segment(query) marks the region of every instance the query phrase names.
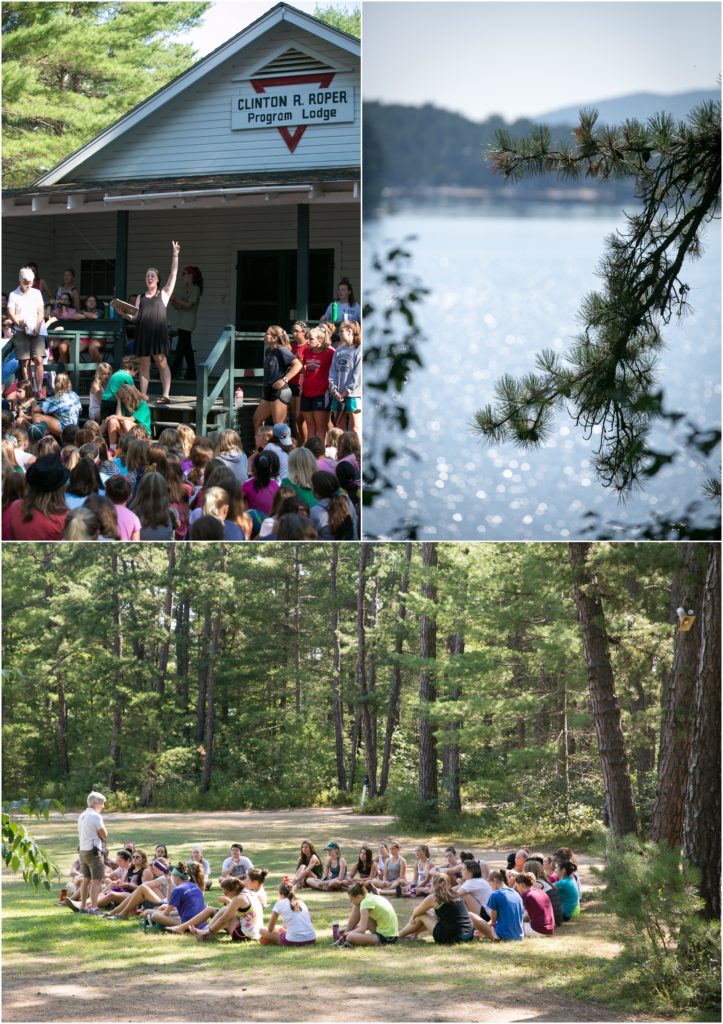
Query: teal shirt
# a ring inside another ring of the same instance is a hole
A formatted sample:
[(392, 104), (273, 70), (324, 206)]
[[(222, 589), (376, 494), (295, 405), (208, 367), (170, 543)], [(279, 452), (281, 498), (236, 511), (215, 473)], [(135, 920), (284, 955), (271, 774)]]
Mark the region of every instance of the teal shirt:
[(571, 918), (574, 914), (579, 904), (579, 898), (577, 886), (573, 878), (560, 878), (555, 884), (560, 893), (564, 917)]
[(115, 399), (118, 389), (125, 384), (134, 386), (133, 376), (125, 370), (120, 370), (112, 374), (108, 381), (106, 388), (102, 395), (102, 400), (110, 400)]

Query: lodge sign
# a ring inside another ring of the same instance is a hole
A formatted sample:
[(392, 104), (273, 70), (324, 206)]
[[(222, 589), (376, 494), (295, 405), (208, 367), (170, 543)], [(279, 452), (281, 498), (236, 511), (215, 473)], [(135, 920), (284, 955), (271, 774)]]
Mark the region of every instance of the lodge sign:
[(324, 87), (317, 84), (287, 85), (260, 93), (250, 82), (241, 86), (240, 95), (232, 97), (231, 126), (232, 130), (302, 126), (354, 122), (354, 85), (336, 85)]

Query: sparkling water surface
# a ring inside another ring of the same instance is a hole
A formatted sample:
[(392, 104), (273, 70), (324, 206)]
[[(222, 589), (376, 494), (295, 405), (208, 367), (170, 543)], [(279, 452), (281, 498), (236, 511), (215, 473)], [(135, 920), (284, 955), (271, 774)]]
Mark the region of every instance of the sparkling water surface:
[[(601, 285), (595, 273), (606, 235), (625, 224), (620, 210), (547, 210), (527, 216), (487, 215), (471, 208), (455, 211), (425, 208), (364, 223), (365, 298), (378, 304), (383, 291), (375, 280), (371, 257), (408, 236), (418, 236), (408, 247), (414, 256), (410, 270), (432, 291), (419, 310), (424, 367), (413, 371), (400, 399), (408, 410), (410, 426), (400, 437), (374, 436), (372, 404), (367, 400), (365, 444), (413, 448), (419, 459), (401, 456), (392, 464), (396, 487), (364, 511), (364, 534), (369, 537), (398, 536), (403, 522), (415, 522), (419, 538), (470, 540), (557, 540), (602, 534), (633, 540), (655, 515), (678, 516), (697, 501), (694, 525), (703, 529), (715, 521), (717, 509), (701, 492), (705, 479), (718, 474), (719, 450), (707, 458), (685, 448), (686, 427), (659, 423), (650, 434), (651, 447), (676, 454), (677, 458), (623, 501), (597, 479), (592, 462), (596, 438), (587, 439), (565, 411), (558, 414), (550, 439), (542, 448), (524, 451), (512, 445), (487, 446), (470, 429), (475, 411), (494, 399), (493, 388), (497, 376), (534, 370), (534, 355), (545, 347), (563, 353), (580, 329), (577, 315), (583, 296)], [(668, 411), (684, 412), (699, 429), (720, 426), (720, 379), (720, 228), (717, 222), (706, 230), (703, 259), (686, 266), (682, 279), (691, 286), (692, 314), (665, 327), (666, 348), (659, 357), (659, 378)]]

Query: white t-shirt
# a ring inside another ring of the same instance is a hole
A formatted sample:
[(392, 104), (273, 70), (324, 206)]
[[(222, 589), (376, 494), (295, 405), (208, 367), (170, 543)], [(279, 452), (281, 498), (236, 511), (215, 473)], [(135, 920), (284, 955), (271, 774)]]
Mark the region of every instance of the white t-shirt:
[[(27, 292), (23, 293), (20, 288), (15, 289), (8, 298), (8, 310), (12, 310), (13, 314), (22, 322), (27, 323), (32, 330), (36, 326), (38, 318), (38, 308), (43, 305), (43, 298), (40, 291), (31, 287)], [(39, 332), (39, 336), (47, 336), (47, 329), (43, 324)]]
[(295, 911), (291, 908), (290, 901), (286, 898), (275, 902), (271, 912), (278, 914), (284, 922), (286, 930), (286, 938), (291, 942), (309, 942), (317, 937), (306, 905), (302, 900), (298, 900), (300, 909)]
[(492, 891), (489, 883), (484, 878), (474, 878), (465, 881), (456, 888), (459, 893), (468, 893), (474, 897), (482, 906), (487, 907), (487, 903)]
[(14, 453), (15, 455), (16, 462), (24, 468), (26, 467), (28, 463), (32, 461), (34, 457), (31, 452), (23, 450), (22, 448), (16, 448)]
[(105, 828), (102, 816), (96, 811), (91, 808), (87, 808), (79, 817), (78, 821), (79, 843), (79, 851), (88, 851), (101, 847), (101, 839), (98, 834), (98, 829), (103, 829)]
[[(236, 876), (244, 875), (253, 868), (253, 864), (250, 859), (242, 855), (237, 865), (235, 865), (232, 857), (229, 857), (224, 860), (222, 866), (222, 874), (228, 871), (234, 865), (236, 870), (232, 873)], [(242, 867), (244, 871), (240, 871)]]

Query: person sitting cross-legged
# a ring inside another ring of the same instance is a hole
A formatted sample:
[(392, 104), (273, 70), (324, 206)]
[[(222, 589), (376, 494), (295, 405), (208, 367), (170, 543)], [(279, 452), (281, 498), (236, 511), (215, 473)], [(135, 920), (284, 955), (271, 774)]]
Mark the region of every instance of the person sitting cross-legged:
[(203, 867), (195, 862), (178, 862), (171, 870), (171, 892), (169, 898), (156, 909), (150, 909), (143, 912), (148, 925), (153, 925), (162, 929), (170, 929), (176, 925), (185, 923), (205, 909), (205, 903), (203, 894), (204, 886)]
[[(316, 933), (307, 906), (296, 894), (292, 884), (283, 881), (278, 890), (280, 899), (273, 906), (268, 926), (260, 929), (260, 940), (262, 945), (280, 945), (286, 947), (301, 946), (314, 944), (316, 940)], [(276, 924), (280, 916), (285, 926), (276, 930)]]

